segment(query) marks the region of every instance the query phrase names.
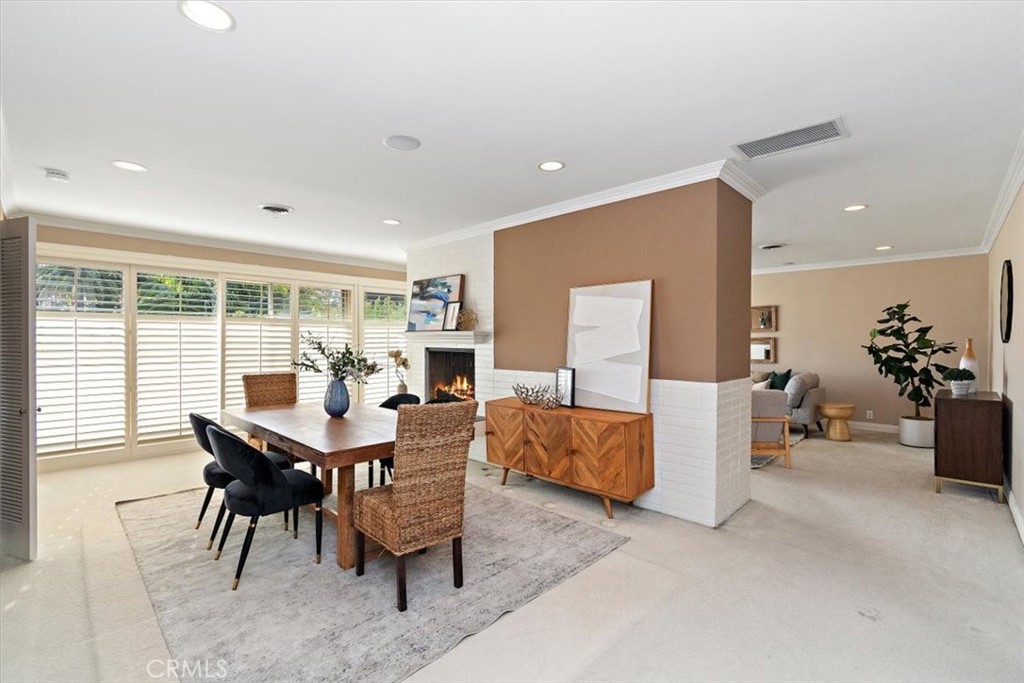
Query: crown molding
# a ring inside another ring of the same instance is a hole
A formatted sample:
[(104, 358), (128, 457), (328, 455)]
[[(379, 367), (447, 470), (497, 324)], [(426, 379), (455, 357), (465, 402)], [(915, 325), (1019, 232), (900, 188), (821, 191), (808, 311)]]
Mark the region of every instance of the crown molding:
[(988, 254), (982, 247), (965, 248), (912, 254), (897, 256), (887, 256), (853, 260), (814, 263), (753, 269), (752, 276), (816, 270), (821, 270), (886, 264), (935, 259)]
[(1007, 217), (1018, 192), (1024, 182), (1024, 135), (1022, 135), (1018, 142), (992, 211), (987, 228), (981, 246), (985, 253), (989, 253)]
[(13, 217), (16, 210), (15, 191), (13, 172), (13, 166), (2, 105), (0, 105), (0, 213), (6, 217)]
[(719, 176), (721, 180), (743, 195), (753, 203), (767, 194), (766, 190), (750, 176), (746, 173), (738, 163), (732, 159), (728, 159), (724, 163)]
[(500, 230), (641, 196), (719, 178), (752, 201), (764, 195), (765, 191), (731, 160), (722, 160), (643, 180), (522, 212), (411, 243), (406, 246), (406, 252), (493, 233)]
[(326, 253), (270, 246), (263, 244), (214, 239), (135, 227), (112, 223), (100, 223), (63, 216), (20, 212), (19, 215), (32, 215), (39, 225), (145, 239), (202, 247), (251, 252), (266, 255), (302, 259), (324, 263), (361, 267), (400, 272), (405, 271), (405, 264), (344, 257), (333, 257)]

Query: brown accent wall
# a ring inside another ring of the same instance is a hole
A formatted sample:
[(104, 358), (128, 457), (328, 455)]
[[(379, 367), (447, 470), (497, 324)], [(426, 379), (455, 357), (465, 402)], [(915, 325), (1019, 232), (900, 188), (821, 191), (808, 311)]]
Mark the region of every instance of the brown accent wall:
[(750, 296), (750, 202), (720, 180), (711, 180), (551, 218), (494, 233), (495, 368), (546, 371), (565, 363), (569, 291), (571, 287), (653, 279), (651, 376), (658, 379), (718, 382), (746, 376), (749, 370), (747, 349)]
[(405, 281), (405, 270), (389, 270), (292, 257), (263, 254), (231, 249), (200, 246), (177, 242), (125, 236), (88, 231), (46, 226), (38, 226), (38, 242), (114, 250), (129, 252), (247, 264), (328, 274)]
[(873, 410), (873, 423), (896, 425), (901, 415), (913, 414), (913, 404), (898, 395), (898, 389), (891, 378), (881, 378), (862, 345), (869, 343), (868, 335), (886, 306), (910, 300), (910, 311), (933, 327), (932, 339), (957, 344), (957, 353), (940, 357), (945, 365), (957, 366), (967, 337), (972, 337), (981, 372), (979, 388), (988, 388), (989, 349), (988, 302), (988, 258), (982, 255), (763, 275), (752, 277), (752, 306), (778, 305), (778, 332), (763, 334), (778, 338), (777, 365), (754, 365), (751, 369), (813, 371), (820, 375), (828, 400), (856, 404), (855, 421), (867, 421), (865, 410)]

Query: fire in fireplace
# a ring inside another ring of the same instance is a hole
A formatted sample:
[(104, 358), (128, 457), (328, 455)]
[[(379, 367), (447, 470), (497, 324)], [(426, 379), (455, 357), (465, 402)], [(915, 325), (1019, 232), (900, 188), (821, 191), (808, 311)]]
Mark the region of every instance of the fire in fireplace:
[(426, 353), (426, 399), (469, 400), (475, 397), (474, 383), (475, 379), (475, 355), (473, 349), (435, 349), (427, 348)]

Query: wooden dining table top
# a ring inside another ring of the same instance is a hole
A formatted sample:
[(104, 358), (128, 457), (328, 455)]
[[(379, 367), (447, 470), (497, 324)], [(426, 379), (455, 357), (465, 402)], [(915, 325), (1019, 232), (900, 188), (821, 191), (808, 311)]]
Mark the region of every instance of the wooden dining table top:
[(394, 450), (397, 420), (397, 411), (379, 407), (353, 403), (344, 417), (331, 417), (326, 414), (320, 401), (252, 408), (242, 406), (225, 408), (222, 412), (222, 420), (240, 428), (272, 445), (321, 467), (334, 468), (391, 456)]

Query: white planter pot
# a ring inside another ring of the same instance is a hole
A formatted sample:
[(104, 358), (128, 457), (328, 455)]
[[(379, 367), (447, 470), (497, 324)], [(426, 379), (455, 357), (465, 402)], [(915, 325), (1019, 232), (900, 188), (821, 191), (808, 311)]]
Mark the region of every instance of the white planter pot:
[(971, 392), (974, 381), (968, 380), (962, 380), (960, 381), (950, 381), (949, 384), (951, 391), (954, 396), (966, 396)]
[(899, 424), (900, 431), (899, 436), (900, 443), (904, 445), (921, 448), (934, 448), (934, 421), (930, 418), (925, 418), (901, 417)]

